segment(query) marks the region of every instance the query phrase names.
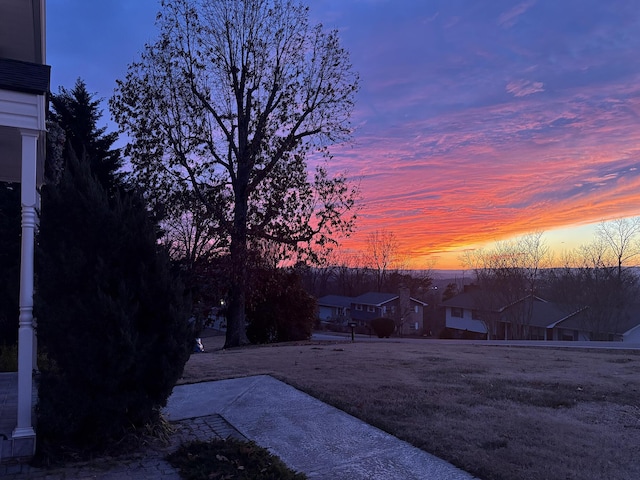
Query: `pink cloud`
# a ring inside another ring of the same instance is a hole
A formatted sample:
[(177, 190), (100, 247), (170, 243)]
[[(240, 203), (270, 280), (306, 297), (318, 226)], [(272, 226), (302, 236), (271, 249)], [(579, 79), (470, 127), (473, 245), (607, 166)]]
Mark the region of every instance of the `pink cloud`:
[(535, 1), (530, 0), (530, 1), (523, 2), (517, 5), (508, 11), (500, 15), (498, 19), (498, 24), (503, 27), (507, 28), (511, 27), (517, 23), (518, 18), (522, 15), (534, 5)]
[(516, 97), (521, 97), (544, 91), (544, 86), (542, 82), (534, 82), (526, 80), (515, 80), (508, 83), (506, 87), (506, 91)]
[(575, 90), (571, 96), (541, 103), (533, 97), (525, 97), (518, 103), (503, 103), (399, 123), (392, 128), (363, 132), (358, 137), (348, 162), (350, 171), (365, 173), (361, 185), (366, 207), (362, 213), (358, 231), (347, 244), (352, 248), (363, 248), (363, 240), (368, 232), (382, 228), (395, 230), (403, 247), (416, 258), (425, 259), (432, 252), (445, 252), (484, 242), (491, 242), (535, 230), (550, 230), (566, 225), (593, 222), (619, 214), (632, 215), (640, 212), (632, 206), (640, 204), (640, 131), (637, 127), (637, 114), (640, 101), (640, 87), (631, 88), (626, 84), (612, 85), (604, 94), (587, 86)]

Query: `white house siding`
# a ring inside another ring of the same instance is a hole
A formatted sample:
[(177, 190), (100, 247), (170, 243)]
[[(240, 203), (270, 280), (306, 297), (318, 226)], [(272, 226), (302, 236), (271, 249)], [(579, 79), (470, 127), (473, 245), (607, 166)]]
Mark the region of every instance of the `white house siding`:
[(472, 318), (472, 311), (467, 309), (463, 309), (463, 317), (456, 317), (452, 316), (452, 307), (446, 307), (446, 327), (456, 329), (469, 331), (479, 333), (486, 334), (487, 332), (486, 328), (483, 322)]
[(636, 343), (640, 343), (640, 325), (639, 325), (624, 333), (623, 337), (623, 341), (625, 342)]

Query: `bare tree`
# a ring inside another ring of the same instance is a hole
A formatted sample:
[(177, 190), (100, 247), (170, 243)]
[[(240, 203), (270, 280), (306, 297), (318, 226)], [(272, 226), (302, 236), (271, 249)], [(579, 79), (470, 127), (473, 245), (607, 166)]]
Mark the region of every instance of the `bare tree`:
[[(479, 288), (477, 299), (481, 311), (481, 317), (490, 335), (510, 336), (517, 339), (527, 338), (533, 310), (532, 298), (536, 294), (541, 278), (541, 270), (551, 264), (551, 251), (544, 241), (542, 232), (535, 232), (507, 241), (497, 242), (493, 249), (482, 249), (464, 252), (462, 260), (466, 267), (473, 269)], [(505, 321), (511, 331), (498, 332), (498, 325)]]
[(337, 242), (337, 236), (351, 232), (355, 218), (353, 211), (356, 192), (344, 175), (331, 177), (326, 166), (320, 164), (310, 176), (307, 159), (311, 154), (331, 159), (327, 146), (350, 138), (349, 118), (358, 81), (336, 32), (326, 32), (321, 25), (309, 26), (308, 8), (289, 0), (163, 0), (158, 19), (160, 38), (146, 47), (139, 61), (130, 65), (125, 79), (119, 81), (110, 105), (115, 119), (132, 140), (127, 149), (138, 183), (160, 200), (183, 193), (194, 196), (216, 225), (214, 234), (227, 241), (231, 267), (229, 282), (227, 348), (247, 343), (245, 314), (248, 248), (251, 239), (260, 238), (287, 245), (292, 256), (311, 258)]
[(330, 293), (332, 282), (335, 282), (337, 266), (329, 260), (319, 265), (315, 266), (300, 262), (295, 267), (303, 282), (304, 287), (308, 293), (317, 298), (322, 297)]
[(371, 288), (371, 271), (367, 266), (363, 253), (355, 252), (350, 253), (344, 252), (336, 252), (332, 259), (335, 266), (335, 277), (337, 290), (341, 295), (354, 297), (362, 294)]
[(600, 223), (597, 228), (597, 236), (605, 242), (612, 255), (615, 257), (617, 264), (617, 275), (621, 280), (623, 268), (629, 261), (640, 254), (640, 245), (638, 241), (640, 234), (640, 217), (634, 217), (632, 218), (623, 218)]
[(393, 232), (386, 230), (377, 230), (367, 235), (366, 258), (367, 265), (376, 273), (376, 288), (379, 293), (382, 289), (385, 283), (389, 270), (395, 267), (398, 267), (401, 259), (398, 240)]
[(191, 270), (198, 260), (206, 260), (215, 256), (227, 246), (224, 239), (215, 234), (217, 227), (214, 220), (209, 215), (204, 207), (192, 196), (184, 195), (179, 198), (171, 205), (164, 208), (163, 217), (161, 224), (163, 235), (161, 241), (166, 244), (173, 259), (184, 261)]
[(615, 287), (616, 269), (607, 244), (602, 238), (596, 237), (593, 241), (565, 254), (563, 258), (564, 266), (554, 271), (550, 290), (555, 294), (554, 300), (565, 307), (565, 313), (570, 314), (579, 312), (585, 320), (585, 328), (591, 332), (593, 340), (601, 339), (605, 332), (611, 328), (617, 315), (614, 308), (615, 300), (617, 295)]

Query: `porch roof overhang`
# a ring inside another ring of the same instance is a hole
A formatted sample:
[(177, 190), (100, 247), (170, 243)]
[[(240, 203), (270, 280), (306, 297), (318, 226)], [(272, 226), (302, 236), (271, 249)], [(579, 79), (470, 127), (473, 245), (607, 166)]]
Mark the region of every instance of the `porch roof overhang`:
[(45, 0), (0, 0), (0, 181), (17, 182), (21, 180), (22, 145), (21, 130), (39, 131), (37, 158), (37, 183), (42, 184), (45, 150), (45, 124), (46, 100), (50, 87), (50, 66), (45, 64), (46, 55)]
[(40, 94), (23, 92), (0, 88), (0, 181), (7, 182), (20, 182), (21, 178), (22, 150), (22, 143), (21, 130), (32, 130), (40, 132), (36, 159), (37, 185), (42, 184), (43, 180), (45, 153), (46, 149), (45, 140), (45, 123), (46, 101), (45, 92)]

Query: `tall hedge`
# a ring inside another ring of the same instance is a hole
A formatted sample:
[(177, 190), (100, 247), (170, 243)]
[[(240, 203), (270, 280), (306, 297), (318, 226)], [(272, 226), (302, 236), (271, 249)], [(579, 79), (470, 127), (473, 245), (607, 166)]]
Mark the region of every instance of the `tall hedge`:
[(192, 346), (192, 338), (179, 282), (172, 276), (167, 256), (160, 250), (156, 242), (155, 229), (139, 196), (123, 190), (107, 195), (103, 187), (93, 176), (87, 161), (79, 161), (71, 154), (59, 184), (43, 188), (38, 252), (36, 261), (37, 285), (35, 303), (39, 349), (47, 354), (51, 362), (40, 378), (37, 427), (40, 441), (88, 449), (101, 448), (124, 436), (130, 431), (155, 421), (182, 372)]

